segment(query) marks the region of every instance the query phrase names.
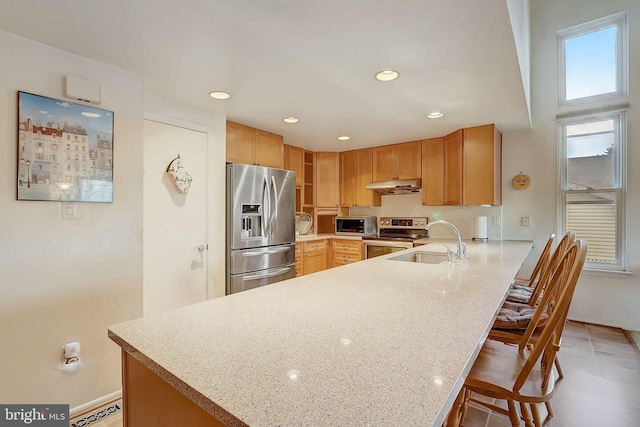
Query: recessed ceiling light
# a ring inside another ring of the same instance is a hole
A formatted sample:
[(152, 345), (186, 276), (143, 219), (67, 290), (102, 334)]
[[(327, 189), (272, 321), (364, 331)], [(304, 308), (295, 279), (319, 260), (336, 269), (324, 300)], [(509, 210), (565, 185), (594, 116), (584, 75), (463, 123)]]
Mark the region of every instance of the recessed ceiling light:
[(225, 100), (229, 98), (230, 98), (230, 94), (226, 92), (222, 91), (213, 91), (208, 94), (212, 97), (212, 98), (220, 100)]
[(341, 136), (340, 135), (337, 139), (341, 141), (346, 141), (350, 139), (350, 137), (345, 135)]
[(286, 117), (282, 119), (285, 123), (289, 123), (291, 124), (299, 122), (299, 119), (295, 117)]
[(392, 70), (384, 70), (377, 73), (376, 72), (375, 78), (380, 81), (385, 82), (394, 80), (398, 78), (399, 76), (399, 72)]
[(433, 119), (440, 118), (444, 116), (444, 113), (438, 112), (433, 112), (427, 115), (427, 117), (431, 119)]

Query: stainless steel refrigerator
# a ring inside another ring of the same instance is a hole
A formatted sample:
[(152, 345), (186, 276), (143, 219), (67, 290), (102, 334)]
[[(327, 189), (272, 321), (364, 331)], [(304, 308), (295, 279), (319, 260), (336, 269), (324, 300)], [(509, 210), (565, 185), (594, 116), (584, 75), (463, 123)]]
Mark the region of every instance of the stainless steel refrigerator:
[(241, 164), (229, 163), (227, 167), (226, 182), (227, 247), (226, 260), (226, 294), (231, 294), (295, 277), (295, 172), (286, 170)]

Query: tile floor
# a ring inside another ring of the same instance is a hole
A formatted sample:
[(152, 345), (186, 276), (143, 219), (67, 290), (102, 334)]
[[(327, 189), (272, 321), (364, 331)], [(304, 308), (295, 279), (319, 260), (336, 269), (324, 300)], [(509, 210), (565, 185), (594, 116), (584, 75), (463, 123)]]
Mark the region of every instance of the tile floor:
[[(565, 377), (556, 384), (555, 394), (552, 400), (554, 416), (547, 425), (553, 427), (606, 427), (640, 427), (640, 356), (622, 330), (594, 325), (569, 321), (563, 333), (563, 344), (558, 355)], [(508, 419), (500, 414), (492, 413), (481, 407), (470, 407), (463, 424), (466, 427), (507, 427), (511, 425)]]
[[(640, 425), (640, 356), (622, 330), (594, 325), (569, 321), (563, 333), (563, 342), (559, 355), (565, 378), (557, 383), (555, 395), (552, 400), (555, 415), (547, 425), (551, 427), (636, 427)], [(484, 408), (470, 407), (464, 422), (464, 427), (510, 427), (510, 421), (500, 414), (491, 413)], [(119, 412), (89, 426), (91, 427), (122, 427), (122, 416)]]

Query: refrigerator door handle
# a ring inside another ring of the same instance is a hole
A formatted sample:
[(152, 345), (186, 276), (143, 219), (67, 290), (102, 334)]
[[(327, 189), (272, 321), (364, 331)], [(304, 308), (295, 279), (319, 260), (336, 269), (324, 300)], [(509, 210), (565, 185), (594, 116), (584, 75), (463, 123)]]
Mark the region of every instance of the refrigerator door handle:
[(285, 273), (291, 270), (291, 267), (284, 267), (267, 273), (257, 274), (244, 276), (242, 279), (244, 281), (255, 280), (259, 280), (265, 278), (267, 278), (280, 275)]
[(271, 184), (273, 191), (273, 203), (271, 206), (271, 222), (272, 220), (271, 229), (272, 234), (276, 232), (277, 221), (278, 217), (278, 200), (279, 196), (278, 195), (276, 181), (274, 176), (271, 176)]
[(245, 257), (249, 257), (267, 255), (277, 254), (285, 252), (291, 250), (291, 247), (282, 247), (284, 248), (279, 248), (270, 250), (257, 252), (258, 251), (247, 252), (243, 252), (242, 256)]
[(262, 210), (261, 214), (262, 218), (262, 236), (267, 238), (270, 234), (270, 190), (268, 181), (268, 177), (264, 177), (262, 187)]

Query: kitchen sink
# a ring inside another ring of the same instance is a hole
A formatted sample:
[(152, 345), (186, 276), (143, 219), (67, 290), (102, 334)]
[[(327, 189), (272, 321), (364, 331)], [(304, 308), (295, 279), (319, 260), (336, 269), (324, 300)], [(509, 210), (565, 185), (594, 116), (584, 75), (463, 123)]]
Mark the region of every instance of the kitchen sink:
[(449, 258), (448, 254), (444, 252), (435, 252), (415, 251), (417, 252), (405, 253), (388, 259), (390, 260), (421, 263), (430, 264), (439, 264), (443, 262), (448, 262)]

